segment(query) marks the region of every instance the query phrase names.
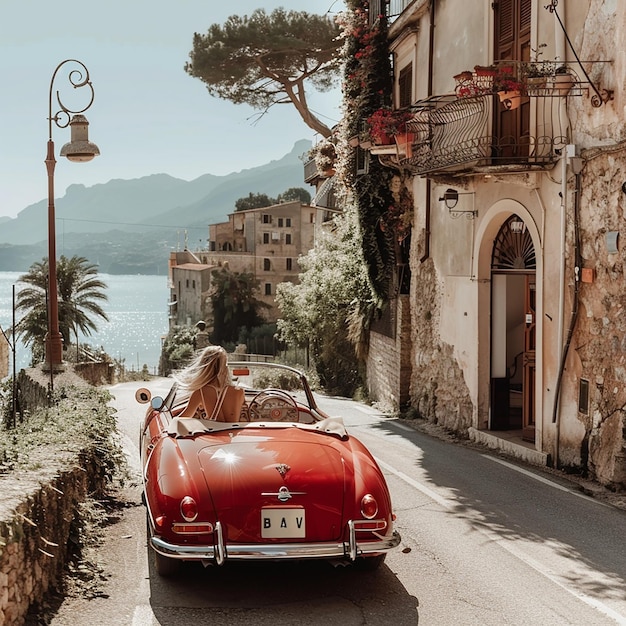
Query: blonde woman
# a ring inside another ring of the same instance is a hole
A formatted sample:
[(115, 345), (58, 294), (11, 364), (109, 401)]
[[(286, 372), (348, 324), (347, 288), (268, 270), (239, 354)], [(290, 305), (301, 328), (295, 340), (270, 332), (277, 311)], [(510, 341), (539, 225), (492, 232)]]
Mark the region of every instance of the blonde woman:
[(244, 401), (244, 390), (231, 384), (230, 375), (227, 364), (227, 353), (222, 347), (211, 345), (202, 350), (189, 366), (180, 372), (176, 377), (179, 384), (183, 389), (188, 389), (191, 393), (186, 405), (178, 417), (198, 417), (206, 419), (229, 422), (239, 421), (241, 408)]

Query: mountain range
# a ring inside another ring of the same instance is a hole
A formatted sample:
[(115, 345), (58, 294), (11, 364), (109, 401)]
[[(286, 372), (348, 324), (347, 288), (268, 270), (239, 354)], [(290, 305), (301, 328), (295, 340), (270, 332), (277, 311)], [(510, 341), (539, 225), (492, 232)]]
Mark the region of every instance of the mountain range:
[[(112, 274), (166, 274), (170, 249), (181, 249), (186, 243), (191, 250), (206, 247), (209, 224), (224, 221), (235, 209), (235, 201), (250, 194), (264, 194), (275, 197), (292, 187), (306, 188), (302, 157), (312, 145), (309, 140), (299, 140), (288, 155), (263, 165), (222, 176), (206, 174), (188, 182), (162, 173), (131, 180), (116, 179), (89, 187), (76, 184), (68, 187), (64, 196), (55, 200), (57, 255), (80, 255), (99, 265), (101, 272)], [(47, 256), (47, 198), (23, 209), (15, 218), (0, 217), (0, 271), (27, 271), (31, 264)]]

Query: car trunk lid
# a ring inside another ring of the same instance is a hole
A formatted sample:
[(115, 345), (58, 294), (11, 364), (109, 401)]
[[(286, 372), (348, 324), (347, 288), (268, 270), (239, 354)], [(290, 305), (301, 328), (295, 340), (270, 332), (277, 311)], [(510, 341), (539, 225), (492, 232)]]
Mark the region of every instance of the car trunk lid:
[(233, 433), (219, 444), (203, 446), (198, 453), (207, 487), (218, 517), (227, 531), (228, 542), (328, 541), (340, 539), (343, 529), (343, 510), (345, 494), (345, 465), (335, 439), (317, 434), (311, 443), (311, 435), (294, 429), (290, 434), (281, 431), (281, 438), (246, 432)]

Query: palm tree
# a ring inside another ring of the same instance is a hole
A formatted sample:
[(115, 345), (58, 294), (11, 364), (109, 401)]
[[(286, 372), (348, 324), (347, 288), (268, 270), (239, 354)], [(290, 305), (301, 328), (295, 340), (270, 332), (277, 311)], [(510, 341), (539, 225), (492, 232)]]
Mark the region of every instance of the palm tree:
[[(99, 303), (108, 299), (103, 290), (107, 287), (106, 283), (97, 278), (98, 271), (96, 266), (83, 257), (75, 256), (69, 259), (62, 255), (57, 264), (57, 277), (59, 328), (65, 346), (70, 346), (70, 331), (91, 335), (97, 328), (94, 318), (109, 320)], [(47, 302), (48, 262), (45, 258), (40, 262), (33, 263), (25, 275), (20, 276), (19, 281), (29, 285), (18, 292), (16, 309), (26, 313), (17, 325), (16, 329), (26, 345), (30, 346), (36, 359), (43, 354), (44, 341), (48, 326)]]

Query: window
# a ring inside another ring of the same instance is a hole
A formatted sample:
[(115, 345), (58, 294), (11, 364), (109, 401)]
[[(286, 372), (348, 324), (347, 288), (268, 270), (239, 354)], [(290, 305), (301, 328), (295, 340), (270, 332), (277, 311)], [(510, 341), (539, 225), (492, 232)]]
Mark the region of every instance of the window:
[(269, 239), (269, 233), (263, 233), (263, 243), (265, 244), (269, 244), (270, 240)]
[(192, 289), (194, 289), (195, 291), (196, 285), (195, 280), (193, 280), (192, 283)]
[(291, 218), (286, 218), (286, 227), (291, 227)]
[(581, 378), (579, 381), (579, 390), (578, 411), (588, 416), (589, 412), (589, 381)]
[(265, 224), (271, 224), (271, 215), (269, 214), (263, 214), (262, 217), (262, 223)]
[(264, 271), (270, 271), (271, 269), (271, 264), (270, 259), (266, 258), (264, 259), (263, 260), (263, 267)]
[(292, 242), (292, 237), (289, 233), (285, 235), (285, 243), (287, 244), (291, 244)]
[(265, 295), (272, 295), (272, 287), (271, 283), (265, 283)]
[(356, 174), (357, 176), (362, 175), (366, 175), (369, 170), (369, 162), (370, 152), (360, 147), (356, 147), (356, 156), (355, 160)]
[(284, 222), (283, 218), (278, 218), (278, 227), (283, 227), (283, 222)]
[(411, 62), (409, 64), (400, 70), (398, 81), (398, 104), (399, 108), (407, 107), (412, 104), (412, 75), (413, 71)]
[(292, 269), (292, 258), (286, 258), (286, 270), (291, 271)]
[(310, 223), (313, 224), (315, 223), (315, 215), (314, 213), (310, 213)]
[(189, 288), (189, 279), (186, 279), (186, 288)]

